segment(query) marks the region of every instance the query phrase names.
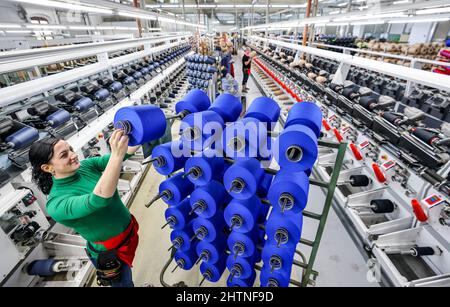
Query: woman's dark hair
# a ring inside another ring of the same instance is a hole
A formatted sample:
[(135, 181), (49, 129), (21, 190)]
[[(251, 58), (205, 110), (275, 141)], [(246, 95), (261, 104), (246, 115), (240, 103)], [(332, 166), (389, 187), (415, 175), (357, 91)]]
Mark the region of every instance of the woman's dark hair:
[(51, 174), (42, 170), (41, 167), (43, 164), (47, 164), (52, 159), (54, 152), (54, 147), (57, 142), (61, 140), (61, 139), (51, 137), (34, 143), (31, 147), (29, 151), (29, 159), (31, 163), (32, 169), (32, 179), (38, 186), (43, 193), (47, 195), (49, 194), (53, 183), (52, 176)]

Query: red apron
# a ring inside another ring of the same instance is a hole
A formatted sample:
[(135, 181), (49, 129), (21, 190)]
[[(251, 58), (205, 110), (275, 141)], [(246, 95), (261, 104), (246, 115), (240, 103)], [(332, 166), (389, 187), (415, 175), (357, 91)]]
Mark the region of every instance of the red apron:
[[(128, 227), (121, 233), (114, 237), (104, 241), (98, 242), (93, 242), (96, 244), (100, 244), (104, 246), (108, 250), (116, 249), (120, 244), (122, 244), (117, 250), (117, 255), (120, 260), (132, 267), (132, 263), (134, 259), (136, 250), (138, 245), (139, 238), (138, 234), (139, 226), (134, 216), (131, 214), (131, 221)], [(123, 241), (127, 239), (126, 243)]]

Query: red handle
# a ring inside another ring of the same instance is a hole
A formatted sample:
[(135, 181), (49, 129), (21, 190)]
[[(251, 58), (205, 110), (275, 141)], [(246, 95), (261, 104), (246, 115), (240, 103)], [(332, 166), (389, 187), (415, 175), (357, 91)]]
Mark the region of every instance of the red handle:
[(363, 158), (356, 145), (352, 143), (350, 143), (350, 147), (352, 152), (356, 159), (357, 160), (359, 161), (363, 159)]
[(374, 172), (377, 179), (380, 183), (384, 183), (386, 181), (386, 177), (385, 176), (378, 165), (379, 164), (373, 163), (372, 166)]
[(343, 138), (339, 131), (335, 128), (334, 127), (333, 131), (336, 137), (339, 142), (342, 142)]
[(331, 128), (328, 123), (325, 119), (322, 119), (322, 124), (327, 132), (328, 131), (331, 129)]
[(416, 199), (412, 199), (411, 203), (413, 210), (414, 213), (418, 221), (423, 222), (425, 222), (428, 218), (420, 204), (418, 200)]

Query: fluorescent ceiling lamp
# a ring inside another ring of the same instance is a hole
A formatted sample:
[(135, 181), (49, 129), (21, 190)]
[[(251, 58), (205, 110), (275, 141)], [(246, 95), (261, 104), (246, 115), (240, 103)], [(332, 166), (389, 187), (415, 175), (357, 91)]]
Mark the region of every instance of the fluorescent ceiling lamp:
[(30, 33), (33, 31), (29, 30), (7, 30), (4, 32), (9, 33)]
[(340, 12), (340, 10), (336, 11), (333, 11), (328, 13), (328, 15), (333, 15), (341, 13)]
[(289, 6), (285, 4), (270, 4), (270, 7), (275, 8), (286, 8)]
[(235, 22), (236, 21), (228, 20), (230, 21), (226, 21), (226, 23), (230, 24), (234, 24)]
[(96, 27), (96, 30), (113, 30), (116, 28), (113, 26), (100, 26)]
[(303, 8), (307, 7), (307, 3), (303, 3), (305, 4), (301, 4), (297, 5), (298, 4), (294, 5), (289, 5), (290, 8)]
[(232, 4), (219, 4), (218, 3), (217, 8), (234, 8), (234, 5)]
[(336, 22), (345, 21), (357, 21), (361, 20), (380, 19), (384, 18), (401, 17), (406, 17), (405, 13), (401, 12), (397, 12), (395, 13), (376, 14), (370, 15), (350, 16), (339, 18), (334, 19), (332, 20)]
[(358, 9), (361, 11), (369, 8), (369, 6), (360, 6)]
[(384, 21), (369, 21), (363, 22), (365, 21), (362, 21), (358, 22), (352, 22), (351, 25), (370, 25), (383, 24), (386, 22)]
[(31, 25), (26, 25), (26, 28), (35, 29), (67, 29), (67, 27), (65, 26), (59, 25), (37, 24), (33, 24)]
[(331, 23), (330, 26), (344, 26), (350, 24), (348, 23)]
[(48, 7), (64, 9), (77, 11), (81, 11), (94, 13), (105, 14), (113, 14), (113, 11), (111, 9), (98, 7), (88, 6), (80, 4), (75, 4), (63, 2), (47, 0), (38, 0), (40, 1), (32, 0), (12, 0), (12, 1), (21, 3), (25, 3), (40, 6), (44, 6)]
[(396, 5), (401, 4), (410, 3), (410, 0), (401, 0), (399, 1), (395, 1), (391, 4)]
[(145, 19), (150, 20), (156, 20), (156, 17), (151, 15), (148, 15), (133, 13), (123, 11), (119, 11), (118, 14), (120, 16), (135, 18)]
[(21, 25), (15, 24), (0, 24), (0, 28), (21, 28)]
[(446, 17), (448, 18), (436, 18), (418, 19), (410, 19), (396, 20), (392, 20), (387, 23), (393, 24), (404, 23), (421, 23), (432, 22), (436, 22), (449, 21), (450, 19), (450, 18)]
[(253, 7), (258, 8), (265, 8), (268, 6), (264, 4), (256, 4), (254, 5), (253, 6)]
[(344, 7), (342, 6), (347, 6), (349, 3), (348, 2), (344, 2), (344, 3), (337, 4), (337, 6)]
[(220, 24), (220, 21), (212, 21), (212, 24)]
[(288, 18), (294, 16), (292, 14), (288, 14), (283, 17), (287, 17)]
[(317, 23), (319, 24), (314, 24), (315, 27), (324, 27), (328, 24), (324, 23)]
[(250, 4), (237, 4), (236, 7), (239, 8), (250, 8), (253, 6)]
[(436, 14), (442, 13), (446, 13), (450, 12), (450, 7), (443, 7), (441, 8), (428, 9), (420, 10), (416, 11), (417, 16), (418, 15), (433, 14), (438, 13)]

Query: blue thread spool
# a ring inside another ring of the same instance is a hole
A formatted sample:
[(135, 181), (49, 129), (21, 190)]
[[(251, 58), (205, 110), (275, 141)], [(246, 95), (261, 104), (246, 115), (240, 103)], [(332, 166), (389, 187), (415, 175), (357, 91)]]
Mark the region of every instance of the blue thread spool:
[(289, 172), (281, 170), (275, 177), (268, 194), (268, 198), (273, 207), (273, 210), (283, 213), (290, 210), (295, 213), (301, 212), (306, 206), (308, 200), (309, 186), (309, 179), (304, 172)]
[(241, 102), (239, 98), (231, 94), (227, 93), (223, 93), (217, 97), (213, 103), (210, 107), (209, 110), (213, 111), (219, 114), (222, 118), (224, 122), (233, 122), (237, 120), (242, 110), (242, 106)]
[(202, 111), (206, 110), (211, 106), (211, 102), (208, 96), (204, 91), (197, 89), (192, 89), (177, 103), (175, 107), (176, 113), (179, 113), (183, 111), (188, 111), (189, 113), (193, 113)]
[(146, 67), (142, 67), (144, 68), (141, 68), (140, 72), (144, 75), (148, 74), (149, 73), (149, 69)]
[(190, 207), (189, 198), (186, 198), (178, 204), (167, 208), (165, 212), (165, 218), (167, 222), (173, 230), (174, 229), (179, 230), (185, 228), (187, 225), (193, 218), (189, 213), (190, 211)]
[(65, 123), (70, 120), (71, 116), (69, 112), (65, 110), (59, 110), (55, 112), (46, 117), (46, 121), (50, 124), (51, 127), (55, 128)]
[(317, 137), (311, 129), (302, 125), (291, 125), (282, 132), (276, 140), (274, 145), (273, 152), (275, 158), (282, 169), (295, 172), (304, 171), (312, 168), (317, 158), (318, 152)]
[(39, 260), (35, 260), (30, 263), (26, 266), (26, 270), (28, 275), (45, 277), (46, 276), (51, 276), (55, 275), (57, 271), (55, 271), (55, 266), (58, 262), (57, 260), (53, 259), (43, 259)]
[(183, 173), (177, 173), (177, 174), (167, 179), (160, 184), (159, 189), (159, 195), (163, 195), (161, 197), (168, 205), (172, 206), (180, 202), (188, 196), (194, 190), (194, 186), (187, 178), (183, 178)]
[(284, 273), (288, 276), (291, 271), (292, 265), (294, 260), (295, 248), (287, 247), (278, 247), (268, 244), (266, 244), (263, 249), (262, 254), (262, 259), (264, 266), (268, 268), (272, 272)]
[(158, 107), (150, 105), (144, 105), (140, 106), (131, 106), (120, 108), (116, 113), (114, 117), (114, 127), (123, 129), (125, 133), (129, 136), (129, 146), (136, 146), (159, 138), (164, 135), (166, 128), (166, 119), (162, 110)]
[(222, 145), (227, 156), (235, 160), (239, 159), (254, 158), (258, 157), (260, 155), (261, 151), (266, 144), (267, 138), (267, 131), (266, 126), (256, 119), (252, 118), (245, 118), (230, 124), (224, 129), (222, 136)]
[(134, 78), (130, 76), (127, 76), (124, 80), (123, 78), (123, 82), (125, 85), (129, 85), (133, 83), (134, 83)]
[(175, 262), (177, 263), (177, 267), (178, 267), (185, 270), (190, 270), (194, 265), (196, 258), (195, 250), (191, 249), (186, 251), (177, 250), (174, 255)]
[[(157, 159), (152, 163), (158, 173), (162, 175), (168, 175), (182, 168), (188, 158), (186, 155), (184, 155), (181, 148), (182, 142), (178, 140), (162, 144), (155, 147), (152, 152), (152, 160)], [(175, 156), (180, 155), (179, 158)]]
[(225, 222), (223, 218), (223, 212), (217, 212), (214, 216), (208, 219), (202, 217), (198, 217), (193, 220), (193, 229), (195, 234), (198, 239), (207, 242), (211, 242), (217, 239), (222, 239), (226, 241), (225, 236), (223, 231), (225, 227)]
[(102, 101), (109, 97), (110, 93), (107, 89), (100, 89), (94, 93), (94, 96), (96, 100)]
[(181, 139), (184, 145), (189, 145), (189, 148), (201, 151), (208, 147), (221, 137), (221, 133), (224, 126), (224, 123), (220, 115), (213, 111), (208, 110), (187, 115), (181, 122), (180, 128), (181, 134)]
[(257, 196), (251, 196), (250, 198), (243, 200), (233, 199), (227, 206), (224, 211), (224, 217), (227, 224), (231, 230), (242, 233), (247, 233), (256, 226), (258, 216), (262, 206), (261, 202)]
[(289, 274), (286, 272), (279, 272), (275, 271), (271, 273), (269, 268), (265, 267), (265, 269), (263, 266), (263, 270), (261, 272), (260, 277), (261, 287), (287, 287), (289, 286), (290, 276), (290, 271)]
[(228, 269), (230, 272), (230, 279), (232, 275), (234, 280), (235, 276), (236, 278), (245, 279), (251, 277), (255, 262), (255, 256), (246, 258), (242, 257), (238, 257), (234, 258), (233, 255), (229, 255), (227, 259), (227, 263), (226, 265)]
[(201, 260), (205, 263), (210, 263), (212, 264), (217, 262), (220, 258), (224, 256), (226, 247), (226, 241), (219, 237), (219, 240), (214, 240), (213, 242), (209, 242), (201, 241), (197, 244), (196, 251), (199, 258), (198, 258), (197, 262)]
[(270, 173), (265, 173), (261, 182), (256, 193), (259, 197), (263, 198), (266, 197), (271, 186), (274, 175), (268, 174)]
[(257, 271), (253, 270), (249, 278), (243, 279), (237, 278), (233, 278), (231, 282), (230, 280), (230, 276), (227, 280), (227, 287), (253, 287), (256, 277), (256, 272)]
[(35, 141), (39, 139), (39, 134), (38, 130), (32, 127), (24, 127), (8, 136), (5, 139), (6, 144), (7, 142), (9, 148), (15, 149), (19, 149), (26, 146), (30, 145)]
[(284, 246), (288, 247), (295, 248), (301, 237), (303, 217), (302, 213), (284, 212), (286, 213), (282, 214), (275, 212), (271, 212), (266, 224), (267, 244), (271, 244), (275, 246)]
[(280, 114), (280, 108), (277, 103), (273, 99), (266, 97), (259, 97), (255, 99), (250, 105), (244, 117), (251, 117), (256, 119), (269, 125), (277, 122)]
[(94, 105), (94, 104), (91, 99), (86, 97), (83, 97), (81, 98), (75, 102), (74, 103), (73, 105), (78, 112), (83, 112), (93, 107)]
[(224, 185), (228, 192), (233, 197), (237, 199), (247, 199), (256, 193), (258, 187), (262, 179), (264, 174), (264, 170), (261, 166), (259, 161), (253, 158), (245, 160), (238, 160), (231, 166), (227, 169), (224, 175)]
[(194, 234), (192, 227), (192, 221), (188, 223), (184, 229), (180, 230), (173, 230), (170, 235), (170, 239), (173, 247), (177, 249), (182, 251), (186, 251), (193, 248), (196, 248), (198, 242), (197, 240), (193, 241), (190, 240)]
[(217, 282), (221, 277), (224, 271), (225, 271), (226, 265), (225, 257), (222, 257), (218, 262), (213, 264), (203, 262), (200, 266), (200, 271), (202, 275), (203, 275), (205, 279), (211, 282)]
[(250, 232), (246, 233), (241, 233), (234, 231), (229, 234), (227, 241), (228, 248), (232, 256), (236, 258), (240, 256), (245, 258), (254, 256), (257, 250), (256, 242), (258, 242), (258, 236), (260, 233), (259, 229), (255, 228)]
[(109, 90), (113, 92), (114, 93), (116, 93), (120, 91), (123, 87), (122, 83), (118, 82), (119, 81), (114, 81), (114, 83), (113, 81), (109, 87)]
[(215, 215), (222, 206), (230, 201), (230, 197), (221, 183), (213, 180), (206, 185), (196, 188), (192, 193), (190, 199), (190, 204), (193, 212), (200, 216), (204, 218), (210, 218)]
[(311, 129), (315, 133), (316, 137), (319, 137), (321, 129), (322, 123), (322, 112), (319, 106), (314, 103), (310, 102), (301, 102), (293, 105), (289, 112), (285, 123), (284, 128), (294, 125), (302, 125), (306, 126)]
[(188, 174), (188, 179), (192, 182), (197, 186), (201, 186), (206, 184), (212, 180), (216, 180), (221, 181), (227, 166), (223, 158), (219, 156), (219, 153), (211, 149), (207, 149), (201, 153), (199, 153), (192, 157), (187, 160), (185, 164), (185, 174)]

